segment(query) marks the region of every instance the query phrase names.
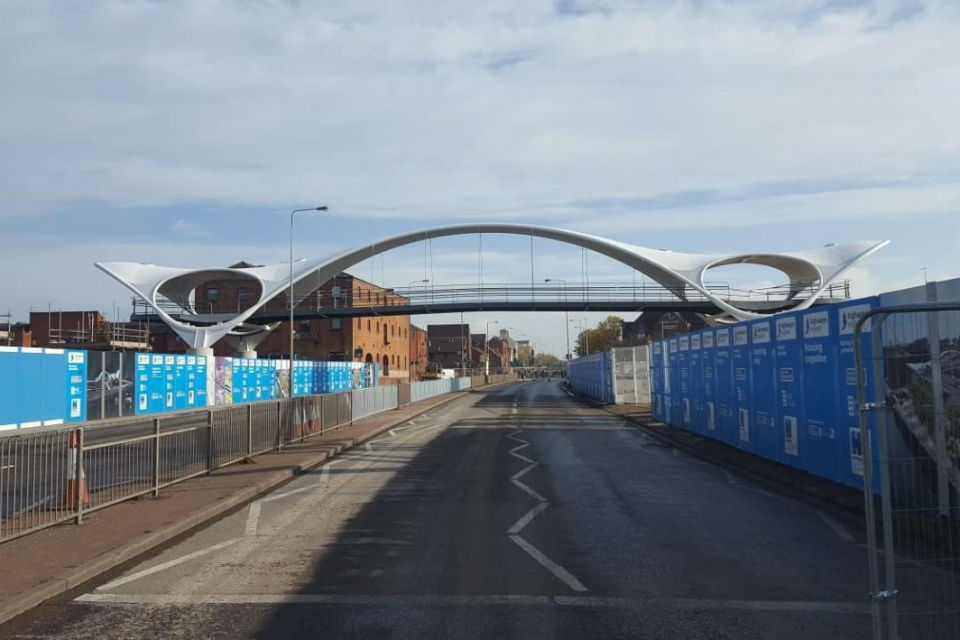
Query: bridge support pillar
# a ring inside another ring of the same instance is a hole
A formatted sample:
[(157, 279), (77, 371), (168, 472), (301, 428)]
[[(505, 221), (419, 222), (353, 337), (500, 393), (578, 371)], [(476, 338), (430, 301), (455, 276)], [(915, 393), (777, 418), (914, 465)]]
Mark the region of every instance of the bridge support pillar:
[(247, 359), (257, 359), (258, 355), (256, 350), (240, 350), (236, 352), (237, 357)]

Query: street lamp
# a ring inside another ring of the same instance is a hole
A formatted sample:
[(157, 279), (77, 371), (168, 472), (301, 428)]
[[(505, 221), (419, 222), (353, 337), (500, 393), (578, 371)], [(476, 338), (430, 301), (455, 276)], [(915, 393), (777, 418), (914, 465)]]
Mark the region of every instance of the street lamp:
[(294, 344), (294, 302), (293, 259), (293, 246), (294, 214), (299, 212), (312, 211), (328, 211), (328, 206), (317, 206), (317, 207), (297, 209), (290, 211), (289, 264), (289, 346), (288, 397), (293, 397), (293, 378)]
[(571, 356), (569, 336), (569, 320), (567, 304), (567, 282), (563, 279), (547, 278), (543, 281), (548, 283), (556, 281), (563, 283), (564, 303), (565, 307), (564, 311), (565, 315), (566, 343), (566, 352), (565, 359), (569, 360)]
[(586, 323), (585, 317), (583, 320), (574, 319), (569, 321), (569, 322), (578, 324), (581, 333), (584, 337), (584, 347), (585, 353), (582, 355), (589, 355), (589, 335)]

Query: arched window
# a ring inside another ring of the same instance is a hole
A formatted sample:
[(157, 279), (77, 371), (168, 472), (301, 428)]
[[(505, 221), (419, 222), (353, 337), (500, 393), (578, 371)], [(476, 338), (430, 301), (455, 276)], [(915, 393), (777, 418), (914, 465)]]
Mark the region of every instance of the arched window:
[(371, 353), (367, 353), (365, 357), (365, 362), (368, 363), (373, 363), (373, 356)]
[(383, 343), (384, 345), (389, 344), (388, 334), (387, 330), (387, 327), (386, 322), (383, 327)]
[(382, 364), (382, 373), (385, 377), (389, 375), (389, 359), (387, 355), (384, 354)]
[(391, 335), (394, 336), (396, 335), (396, 329), (395, 325), (391, 325)]
[(367, 330), (368, 332), (371, 331), (371, 322), (369, 318), (367, 321)]

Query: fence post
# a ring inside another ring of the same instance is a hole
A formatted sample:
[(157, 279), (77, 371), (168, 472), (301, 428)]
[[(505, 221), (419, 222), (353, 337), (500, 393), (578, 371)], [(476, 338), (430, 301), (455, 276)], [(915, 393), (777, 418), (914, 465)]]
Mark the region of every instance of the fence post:
[(207, 471), (208, 475), (214, 470), (214, 449), (213, 426), (213, 410), (207, 410), (207, 434), (208, 438), (207, 447)]
[(253, 419), (253, 405), (248, 403), (247, 408), (247, 456), (248, 458), (252, 457)]
[(161, 434), (160, 418), (157, 416), (154, 420), (154, 450), (153, 495), (154, 497), (158, 497), (159, 493), (160, 475), (160, 456), (161, 458), (160, 447)]
[[(277, 423), (277, 427), (276, 450), (280, 451), (282, 447), (282, 428), (283, 418), (282, 401), (278, 401)], [(288, 398), (288, 404), (292, 402), (292, 398)]]
[[(936, 312), (926, 312), (932, 381), (933, 401), (933, 421), (935, 441), (939, 512), (941, 516), (949, 516), (950, 508), (948, 471), (950, 464), (946, 449), (946, 433), (945, 416), (943, 400), (943, 385), (941, 365), (939, 318)], [(928, 283), (928, 300), (936, 302), (936, 283)]]
[(75, 489), (76, 510), (76, 524), (82, 524), (83, 516), (84, 489), (85, 485), (83, 474), (84, 434), (84, 429), (80, 428), (76, 430), (77, 436), (77, 441), (75, 467), (74, 469), (76, 481), (74, 485)]

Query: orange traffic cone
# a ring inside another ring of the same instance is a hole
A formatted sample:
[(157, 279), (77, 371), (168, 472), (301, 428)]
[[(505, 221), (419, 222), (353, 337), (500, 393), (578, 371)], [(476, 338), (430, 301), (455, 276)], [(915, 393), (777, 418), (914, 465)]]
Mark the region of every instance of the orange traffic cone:
[(81, 464), (79, 471), (79, 478), (77, 478), (77, 459), (79, 448), (79, 440), (78, 431), (71, 431), (70, 436), (69, 451), (65, 492), (65, 503), (67, 507), (76, 508), (78, 496), (83, 505), (88, 505), (90, 502), (84, 471)]

